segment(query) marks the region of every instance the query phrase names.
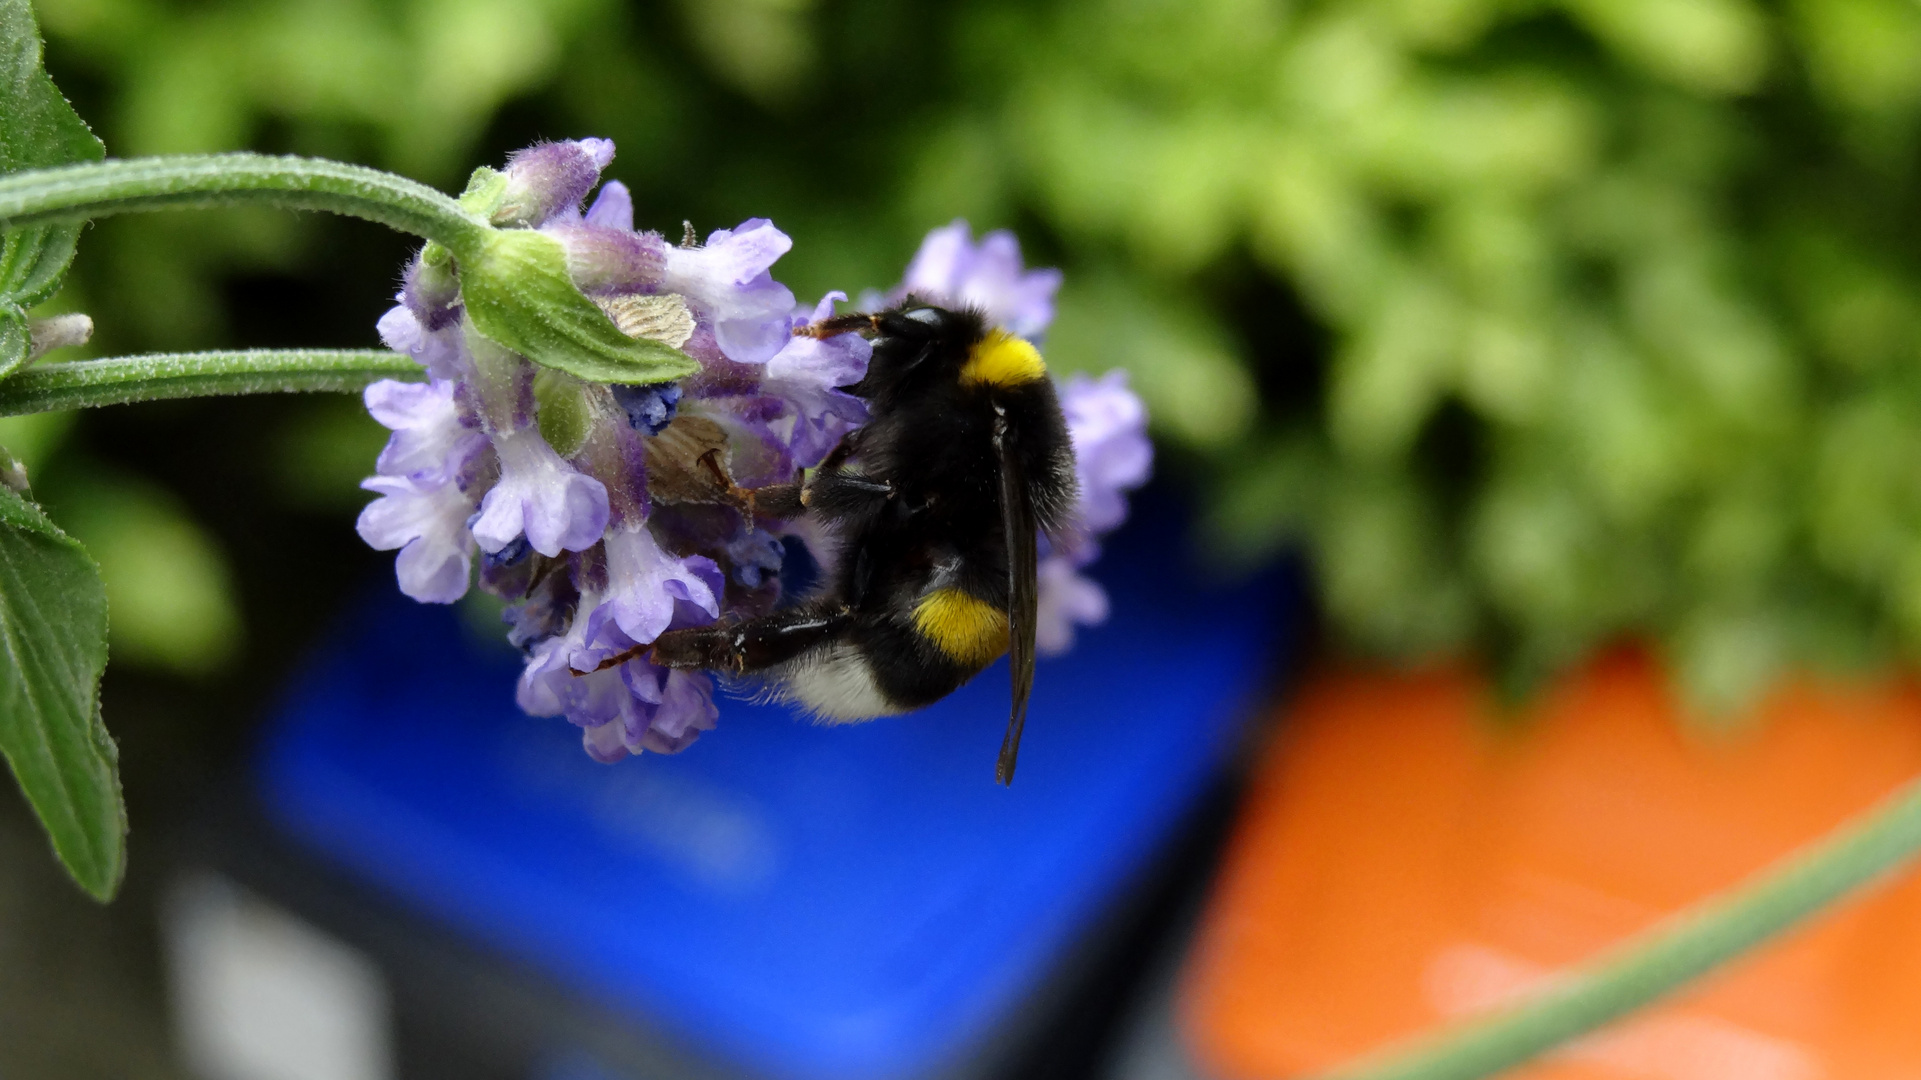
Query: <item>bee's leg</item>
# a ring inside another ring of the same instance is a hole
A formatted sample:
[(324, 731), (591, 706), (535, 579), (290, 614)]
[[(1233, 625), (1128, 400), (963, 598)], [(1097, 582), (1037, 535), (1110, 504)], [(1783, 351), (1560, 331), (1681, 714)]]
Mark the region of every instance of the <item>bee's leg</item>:
[(795, 336), (803, 336), (818, 339), (824, 339), (844, 334), (872, 330), (877, 327), (878, 319), (872, 314), (850, 313), (832, 317), (797, 328), (793, 332)]
[(807, 510), (807, 498), (803, 481), (796, 480), (791, 482), (748, 489), (749, 506), (754, 514), (784, 521), (800, 516)]
[(856, 428), (842, 437), (831, 452), (822, 461), (818, 467), (822, 473), (838, 471), (849, 457), (858, 452), (861, 433), (865, 428)]
[(878, 513), (897, 494), (895, 486), (889, 482), (875, 480), (857, 473), (836, 471), (830, 472), (823, 471), (815, 476), (804, 493), (804, 504), (829, 518), (843, 521), (871, 516)]
[(746, 516), (748, 530), (752, 531), (754, 517), (765, 517), (785, 521), (801, 515), (807, 507), (806, 491), (803, 481), (798, 477), (790, 482), (743, 489), (734, 483), (731, 477), (719, 463), (717, 450), (711, 450), (699, 458), (699, 463), (710, 472), (722, 494), (724, 504), (739, 510)]
[(651, 660), (662, 667), (683, 669), (712, 669), (738, 674), (772, 667), (843, 634), (853, 623), (853, 614), (845, 605), (831, 601), (797, 606), (742, 622), (664, 632), (652, 645)]

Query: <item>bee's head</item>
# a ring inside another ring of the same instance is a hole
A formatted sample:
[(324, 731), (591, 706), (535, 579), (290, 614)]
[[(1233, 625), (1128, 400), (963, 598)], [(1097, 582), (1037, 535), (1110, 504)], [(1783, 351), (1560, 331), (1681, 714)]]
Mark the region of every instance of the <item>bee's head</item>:
[(927, 342), (968, 334), (970, 330), (978, 332), (979, 314), (969, 311), (957, 312), (933, 305), (921, 303), (910, 297), (904, 305), (880, 313), (875, 319), (875, 327), (880, 338), (897, 338), (910, 341)]
[(957, 310), (937, 306), (909, 297), (905, 302), (872, 317), (874, 348), (866, 376), (859, 383), (847, 388), (851, 393), (870, 398), (893, 392), (909, 391), (920, 384), (958, 379), (973, 346), (987, 336), (985, 317), (971, 307)]

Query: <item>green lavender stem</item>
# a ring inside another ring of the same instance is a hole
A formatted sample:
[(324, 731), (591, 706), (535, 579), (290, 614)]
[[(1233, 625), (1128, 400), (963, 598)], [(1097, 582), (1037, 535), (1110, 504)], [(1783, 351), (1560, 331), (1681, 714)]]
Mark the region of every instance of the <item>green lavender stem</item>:
[(84, 220), (119, 213), (251, 203), (294, 209), (321, 210), (369, 219), (443, 244), (458, 255), (475, 249), (491, 227), (447, 195), (402, 177), (368, 168), (324, 160), (238, 153), (115, 160), (16, 173), (0, 178), (0, 230), (28, 224)]
[(1472, 1080), (1508, 1069), (1670, 993), (1911, 860), (1921, 847), (1921, 782), (1914, 783), (1811, 848), (1792, 856), (1730, 892), (1712, 898), (1612, 950), (1594, 962), (1553, 979), (1547, 987), (1506, 1009), (1464, 1023), (1328, 1075), (1324, 1080)]
[(38, 365), (0, 383), (0, 416), (176, 398), (311, 391), (354, 391), (382, 378), (420, 379), (424, 372), (411, 358), (385, 350), (249, 350), (149, 355)]

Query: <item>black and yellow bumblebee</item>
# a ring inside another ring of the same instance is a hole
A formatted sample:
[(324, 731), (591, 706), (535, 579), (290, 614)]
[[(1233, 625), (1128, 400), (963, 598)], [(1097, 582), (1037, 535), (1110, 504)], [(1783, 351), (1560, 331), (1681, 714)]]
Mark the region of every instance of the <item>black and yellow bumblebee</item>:
[(797, 703), (829, 723), (857, 721), (919, 709), (948, 695), (1005, 653), (1011, 652), (1012, 708), (995, 775), (1002, 784), (1011, 782), (1034, 674), (1039, 533), (1056, 534), (1068, 525), (1077, 497), (1073, 450), (1059, 401), (1040, 354), (1030, 342), (993, 326), (979, 309), (951, 310), (910, 299), (881, 313), (839, 316), (797, 330), (816, 338), (861, 332), (874, 342), (870, 364), (862, 380), (843, 389), (867, 401), (871, 415), (803, 479), (739, 492), (746, 507), (759, 516), (788, 520), (810, 514), (837, 542), (812, 596), (761, 617), (667, 632), (650, 649), (655, 664), (761, 678), (775, 699)]

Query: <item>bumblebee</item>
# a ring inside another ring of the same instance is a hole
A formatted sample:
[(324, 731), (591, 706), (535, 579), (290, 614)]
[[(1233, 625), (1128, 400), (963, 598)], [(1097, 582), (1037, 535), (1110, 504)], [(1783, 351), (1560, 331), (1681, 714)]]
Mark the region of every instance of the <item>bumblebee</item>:
[(1030, 342), (991, 326), (979, 309), (951, 310), (910, 300), (883, 313), (838, 316), (795, 331), (819, 338), (860, 332), (874, 342), (870, 366), (860, 382), (841, 388), (869, 403), (870, 420), (849, 434), (804, 480), (736, 492), (748, 513), (783, 521), (809, 515), (837, 541), (813, 595), (762, 617), (667, 632), (651, 645), (652, 662), (669, 668), (703, 669), (764, 679), (772, 697), (800, 705), (828, 722), (851, 722), (915, 710), (945, 697), (1005, 653), (1011, 653), (1012, 706), (995, 776), (1004, 785), (1012, 780), (1033, 679), (1036, 641), (1038, 536), (1064, 528), (1076, 501), (1075, 461), (1065, 419), (1041, 355)]

